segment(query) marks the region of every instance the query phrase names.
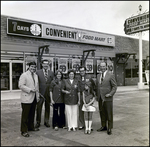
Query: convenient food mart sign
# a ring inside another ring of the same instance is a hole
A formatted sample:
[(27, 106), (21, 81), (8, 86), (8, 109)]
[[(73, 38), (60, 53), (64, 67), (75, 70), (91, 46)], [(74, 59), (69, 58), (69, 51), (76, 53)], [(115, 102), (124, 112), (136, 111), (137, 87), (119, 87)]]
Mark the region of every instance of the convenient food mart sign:
[(125, 20), (124, 27), (125, 34), (129, 35), (132, 34), (137, 33), (141, 31), (144, 31), (149, 30), (149, 12), (148, 12), (146, 13), (145, 13), (129, 18)]
[(14, 19), (7, 18), (7, 34), (12, 35), (17, 35), (21, 36), (34, 37), (50, 39), (57, 40), (68, 41), (82, 43), (94, 44), (98, 45), (111, 46), (115, 46), (115, 37), (111, 35), (107, 35), (105, 34), (88, 31), (83, 30), (74, 28), (61, 26), (57, 25), (47, 24), (42, 24), (29, 21), (25, 21)]

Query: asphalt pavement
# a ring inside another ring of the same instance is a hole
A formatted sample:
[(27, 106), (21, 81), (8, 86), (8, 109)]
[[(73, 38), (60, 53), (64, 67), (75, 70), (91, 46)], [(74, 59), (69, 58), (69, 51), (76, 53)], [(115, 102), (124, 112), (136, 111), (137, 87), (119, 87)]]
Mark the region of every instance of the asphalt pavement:
[[(21, 136), (20, 132), (21, 112), (21, 107), (20, 100), (14, 97), (10, 99), (5, 99), (1, 100), (1, 146), (149, 146), (149, 86), (142, 90), (138, 90), (137, 86), (120, 86), (114, 96), (113, 107), (114, 125), (112, 131), (112, 135), (107, 135), (107, 131), (101, 132), (97, 132), (97, 129), (101, 126), (99, 113), (98, 108), (98, 104), (96, 101), (94, 105), (98, 109), (93, 115), (93, 129), (94, 129), (90, 135), (84, 134), (84, 130), (80, 130), (68, 132), (67, 129), (60, 129), (56, 131), (51, 127), (47, 129), (44, 125), (44, 106), (42, 113), (42, 120), (41, 124), (40, 131), (34, 132), (29, 132), (30, 136), (29, 138), (24, 138), (26, 137)], [(50, 121), (50, 125), (52, 122), (52, 108), (51, 106)]]

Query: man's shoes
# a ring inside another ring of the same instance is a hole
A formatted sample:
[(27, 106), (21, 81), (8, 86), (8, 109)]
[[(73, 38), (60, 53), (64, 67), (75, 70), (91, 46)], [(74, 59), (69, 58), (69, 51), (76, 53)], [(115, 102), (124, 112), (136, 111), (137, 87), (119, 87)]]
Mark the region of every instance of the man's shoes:
[(32, 129), (28, 129), (28, 131), (39, 131), (39, 128), (34, 128)]
[(40, 127), (40, 123), (37, 122), (35, 126), (35, 128), (39, 128)]
[(98, 131), (98, 132), (107, 130), (107, 127), (102, 127), (96, 131)]
[(79, 131), (80, 130), (84, 129), (84, 127), (79, 127)]
[(108, 135), (111, 135), (112, 133), (111, 129), (108, 129), (107, 132)]
[(29, 137), (30, 135), (26, 132), (21, 132), (21, 135), (25, 137)]
[(45, 122), (44, 124), (46, 127), (50, 127), (50, 124)]

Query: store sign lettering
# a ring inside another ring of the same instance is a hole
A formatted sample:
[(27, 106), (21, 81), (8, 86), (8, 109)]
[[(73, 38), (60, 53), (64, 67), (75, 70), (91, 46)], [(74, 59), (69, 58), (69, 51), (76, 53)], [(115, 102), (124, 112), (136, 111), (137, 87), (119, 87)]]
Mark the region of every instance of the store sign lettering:
[(129, 18), (125, 20), (124, 27), (125, 34), (129, 35), (132, 34), (137, 33), (141, 31), (145, 31), (149, 30), (149, 12), (148, 12), (146, 13), (145, 13)]
[(54, 29), (50, 28), (46, 28), (46, 35), (51, 36), (62, 37), (67, 38), (71, 38), (76, 39), (76, 36), (77, 32), (74, 32), (63, 30)]
[(48, 39), (57, 40), (74, 42), (81, 43), (94, 44), (98, 45), (111, 46), (115, 46), (115, 37), (113, 36), (95, 32), (89, 31), (68, 27), (61, 26), (57, 25), (45, 24), (40, 24), (32, 22), (27, 21), (23, 21), (15, 19), (12, 19), (8, 18), (7, 21), (7, 34), (11, 35), (15, 35), (33, 37), (38, 37)]

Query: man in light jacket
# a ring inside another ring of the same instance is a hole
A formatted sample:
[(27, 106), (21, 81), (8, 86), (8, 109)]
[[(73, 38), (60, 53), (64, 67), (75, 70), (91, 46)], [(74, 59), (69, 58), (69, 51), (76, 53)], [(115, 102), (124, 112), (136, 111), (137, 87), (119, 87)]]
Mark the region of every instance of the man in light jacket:
[(21, 104), (22, 108), (21, 125), (21, 135), (25, 137), (29, 137), (28, 131), (37, 131), (40, 129), (36, 129), (34, 126), (34, 120), (36, 104), (39, 100), (39, 95), (38, 90), (39, 92), (38, 78), (36, 74), (35, 73), (36, 67), (36, 63), (34, 62), (30, 62), (29, 65), (29, 69), (20, 76), (19, 81), (19, 85), (18, 85), (21, 90)]

